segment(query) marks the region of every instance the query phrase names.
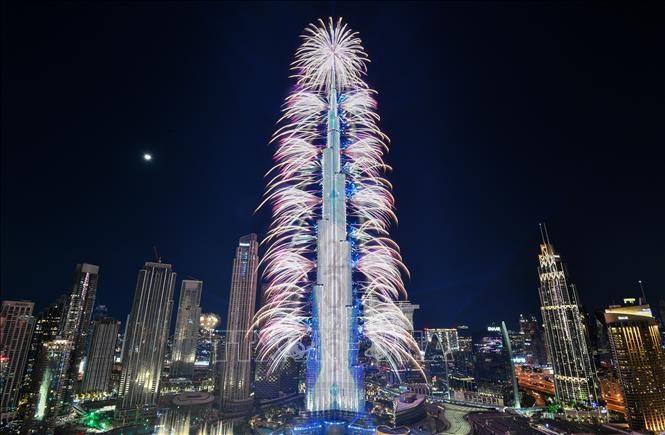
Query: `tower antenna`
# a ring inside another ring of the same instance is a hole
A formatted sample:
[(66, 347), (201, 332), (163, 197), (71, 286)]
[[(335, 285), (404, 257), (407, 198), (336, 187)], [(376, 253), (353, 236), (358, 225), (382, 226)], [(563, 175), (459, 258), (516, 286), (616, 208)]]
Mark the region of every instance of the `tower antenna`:
[(648, 304), (646, 297), (645, 292), (642, 281), (640, 280), (638, 280), (638, 284), (639, 284), (641, 290), (642, 296), (643, 301), (642, 304)]
[(550, 242), (549, 235), (547, 229), (546, 223), (541, 224), (543, 225), (544, 232), (547, 244), (549, 245), (551, 244)]
[(153, 249), (156, 261), (159, 263), (163, 262), (162, 261), (162, 260), (161, 256), (160, 256), (156, 246), (153, 246)]

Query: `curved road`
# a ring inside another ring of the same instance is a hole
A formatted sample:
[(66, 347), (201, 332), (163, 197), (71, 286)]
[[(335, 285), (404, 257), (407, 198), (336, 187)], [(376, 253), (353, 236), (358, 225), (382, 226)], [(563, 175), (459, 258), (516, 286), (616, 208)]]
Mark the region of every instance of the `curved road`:
[(472, 429), (470, 425), (464, 417), (469, 413), (473, 411), (486, 411), (485, 409), (466, 406), (462, 406), (448, 403), (436, 405), (439, 409), (443, 409), (443, 416), (439, 413), (439, 418), (444, 417), (443, 418), (447, 424), (447, 428), (438, 434), (448, 434), (467, 435), (472, 433)]

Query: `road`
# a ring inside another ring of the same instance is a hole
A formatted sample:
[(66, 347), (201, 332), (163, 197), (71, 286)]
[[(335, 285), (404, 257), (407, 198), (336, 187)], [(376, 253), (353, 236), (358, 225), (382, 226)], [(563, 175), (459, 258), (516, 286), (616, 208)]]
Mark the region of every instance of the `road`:
[(467, 435), (472, 433), (472, 429), (470, 425), (464, 417), (466, 415), (470, 412), (477, 411), (486, 411), (485, 409), (456, 405), (448, 403), (436, 405), (441, 409), (443, 407), (443, 415), (448, 424), (448, 428), (438, 434), (448, 434)]
[[(516, 373), (519, 385), (521, 389), (529, 391), (529, 390), (553, 396), (555, 392), (554, 389), (554, 385), (549, 376), (541, 373), (534, 373), (521, 371)], [(615, 412), (626, 413), (623, 399), (619, 396), (612, 396), (609, 394), (603, 394), (603, 398), (606, 402), (607, 409)]]

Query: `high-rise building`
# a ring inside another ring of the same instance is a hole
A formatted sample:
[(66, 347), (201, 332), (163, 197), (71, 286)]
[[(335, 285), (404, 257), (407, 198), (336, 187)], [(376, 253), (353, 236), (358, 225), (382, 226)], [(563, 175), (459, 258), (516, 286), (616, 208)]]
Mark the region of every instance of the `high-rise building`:
[(605, 309), (605, 318), (608, 329), (611, 348), (619, 376), (629, 423), (633, 431), (665, 432), (665, 352), (661, 346), (658, 326), (649, 305), (634, 305)]
[(37, 373), (37, 365), (44, 343), (55, 340), (59, 337), (62, 321), (66, 297), (62, 295), (37, 315), (36, 323), (32, 337), (25, 367), (21, 390), (21, 399), (19, 403), (23, 406), (18, 410), (19, 418), (25, 419), (31, 414), (31, 410), (36, 403), (39, 384), (39, 373)]
[(200, 305), (203, 281), (195, 280), (183, 280), (181, 286), (173, 343), (173, 347), (171, 361), (170, 377), (174, 378), (181, 377), (190, 378), (193, 376), (200, 322), (201, 310)]
[(469, 376), (473, 374), (475, 369), (475, 356), (473, 352), (473, 340), (472, 335), (467, 325), (459, 325), (456, 327), (458, 339), (459, 351), (454, 353), (454, 360), (455, 370), (460, 374)]
[(457, 329), (458, 343), (460, 352), (473, 352), (473, 347), (472, 336), (468, 326), (466, 325), (459, 325), (455, 328)]
[(566, 405), (597, 402), (597, 385), (594, 366), (588, 344), (589, 340), (577, 289), (568, 279), (568, 275), (560, 256), (550, 243), (546, 230), (543, 226), (543, 242), (540, 246), (539, 265), (538, 270), (540, 282), (539, 292), (541, 304), (541, 310), (548, 346), (553, 367), (555, 392), (557, 399)]
[(427, 342), (431, 342), (433, 337), (436, 336), (442, 348), (442, 352), (446, 353), (450, 353), (459, 351), (458, 329), (454, 328), (437, 328), (433, 329), (425, 329), (425, 337)]
[(530, 315), (520, 314), (519, 319), (520, 332), (523, 336), (524, 344), (524, 354), (527, 363), (537, 365), (542, 365), (546, 364), (545, 346), (544, 343), (540, 324), (535, 315)]
[(431, 333), (434, 330), (428, 329), (424, 331), (426, 339), (423, 346), (424, 352), (424, 362), (433, 388), (437, 389), (445, 386), (448, 378), (448, 362), (453, 360), (450, 354), (450, 348), (446, 349), (447, 345), (442, 343), (440, 334)]
[(158, 262), (146, 262), (139, 272), (131, 311), (125, 337), (122, 372), (116, 408), (117, 417), (125, 421), (134, 420), (144, 415), (150, 415), (154, 413), (159, 388), (164, 356), (169, 329), (173, 304), (173, 294), (176, 276), (170, 264)]
[(270, 365), (268, 361), (256, 361), (254, 384), (254, 397), (258, 400), (273, 400), (277, 398), (294, 394), (298, 392), (299, 378), (299, 371), (301, 363), (291, 358), (287, 358), (276, 369), (270, 371)]
[(35, 302), (27, 301), (11, 301), (7, 300), (2, 302), (0, 314), (0, 365), (1, 369), (0, 376), (0, 421), (5, 422), (14, 419), (20, 389), (25, 365), (35, 324), (35, 319), (32, 315)]
[(414, 326), (414, 322), (413, 318), (415, 310), (419, 309), (421, 307), (417, 304), (414, 304), (409, 301), (396, 301), (395, 303), (402, 312), (408, 321), (411, 326), (411, 332), (413, 332)]
[(249, 234), (240, 238), (236, 251), (236, 255), (233, 264), (227, 322), (225, 353), (222, 368), (223, 373), (221, 377), (220, 396), (222, 409), (229, 413), (240, 412), (244, 411), (251, 402), (250, 394), (251, 378), (250, 380), (252, 350), (251, 335), (247, 334), (250, 329), (255, 310), (257, 288), (258, 256), (258, 243), (256, 234)]
[(118, 337), (119, 321), (111, 318), (94, 320), (90, 348), (81, 392), (85, 394), (90, 398), (105, 397), (110, 391), (110, 382), (114, 361), (114, 354), (116, 350), (116, 344)]
[(73, 345), (67, 340), (57, 339), (43, 343), (37, 362), (35, 373), (35, 402), (30, 411), (26, 424), (33, 433), (47, 434), (52, 433), (56, 420), (63, 410), (65, 403), (63, 399), (68, 377), (68, 366), (70, 362), (70, 355)]
[(363, 80), (368, 60), (358, 36), (343, 21), (330, 19), (307, 27), (293, 65), (298, 89), (287, 98), (282, 119), (285, 123), (275, 134), (275, 166), (266, 194), (266, 202), (272, 205), (273, 217), (264, 258), (267, 300), (256, 319), (260, 324), (258, 353), (273, 358), (275, 364), (286, 358), (304, 341), (312, 342), (308, 352), (305, 408), (312, 413), (357, 413), (365, 410), (363, 365), (359, 363), (359, 341), (364, 340), (371, 344), (364, 356), (384, 361), (394, 372), (418, 365), (419, 349), (412, 333), (413, 326), (394, 301), (407, 298), (401, 272), (407, 272), (397, 245), (389, 238), (389, 228), (396, 218), (390, 184), (384, 179), (386, 138), (379, 128), (374, 93)]
[(96, 295), (99, 272), (99, 266), (86, 263), (77, 265), (72, 286), (66, 302), (65, 311), (61, 328), (61, 338), (70, 342), (72, 346), (70, 359), (67, 385), (65, 391), (65, 397), (69, 398), (80, 389), (80, 383), (83, 379), (89, 342), (91, 321)]
[(216, 381), (217, 371), (215, 368), (217, 361), (217, 348), (219, 341), (219, 336), (216, 332), (217, 328), (221, 321), (220, 316), (214, 313), (204, 313), (200, 316), (198, 341), (197, 346), (196, 365), (204, 368), (204, 377), (212, 381), (214, 386)]

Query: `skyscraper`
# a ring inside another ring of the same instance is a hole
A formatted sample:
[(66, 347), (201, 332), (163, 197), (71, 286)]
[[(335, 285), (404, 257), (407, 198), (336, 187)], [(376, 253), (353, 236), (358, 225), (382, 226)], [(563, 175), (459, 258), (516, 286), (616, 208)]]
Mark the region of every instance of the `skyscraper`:
[(408, 301), (396, 301), (395, 303), (402, 312), (411, 325), (411, 332), (413, 332), (414, 326), (414, 322), (413, 318), (415, 310), (419, 309), (421, 307), (417, 304), (414, 304), (407, 300)]
[(30, 412), (27, 424), (34, 433), (45, 434), (52, 433), (57, 417), (61, 414), (65, 404), (63, 399), (68, 377), (68, 367), (70, 363), (70, 354), (73, 346), (68, 340), (57, 339), (50, 341), (44, 342), (41, 348), (35, 373), (35, 402)]
[(35, 324), (35, 318), (31, 315), (35, 304), (29, 301), (3, 301), (0, 313), (0, 366), (2, 370), (0, 374), (0, 420), (4, 422), (12, 420), (15, 414), (18, 396), (22, 380), (23, 372), (29, 351), (31, 338)]
[(154, 413), (159, 386), (173, 303), (173, 294), (176, 276), (170, 264), (158, 262), (146, 262), (139, 272), (131, 312), (125, 338), (122, 373), (116, 408), (117, 417), (127, 421)]
[(538, 365), (546, 364), (545, 346), (543, 342), (541, 327), (535, 315), (528, 315), (520, 314), (519, 319), (520, 332), (524, 335), (524, 349), (528, 363)]
[(586, 328), (577, 290), (573, 284), (569, 283), (567, 274), (560, 256), (550, 243), (546, 228), (543, 227), (543, 242), (540, 246), (539, 265), (538, 270), (540, 282), (539, 292), (541, 304), (541, 311), (551, 360), (553, 365), (555, 392), (558, 400), (567, 405), (582, 402), (589, 403), (597, 401), (597, 384), (595, 378), (595, 371), (588, 345), (588, 332)]
[(454, 328), (436, 328), (432, 329), (425, 329), (425, 337), (427, 342), (431, 342), (434, 336), (436, 336), (444, 354), (448, 354), (459, 351), (458, 329)]
[(70, 342), (72, 346), (70, 358), (68, 378), (65, 397), (69, 397), (80, 389), (80, 381), (82, 381), (86, 363), (91, 321), (96, 295), (99, 270), (99, 266), (86, 263), (77, 265), (72, 286), (66, 302), (65, 312), (61, 329), (61, 338)]
[(189, 378), (193, 375), (200, 321), (201, 311), (200, 304), (203, 281), (194, 280), (183, 280), (181, 286), (173, 343), (173, 347), (171, 363), (170, 377), (174, 378), (181, 377), (185, 377)]
[(42, 352), (44, 343), (57, 339), (60, 334), (60, 330), (64, 313), (64, 309), (66, 297), (62, 295), (52, 303), (48, 307), (38, 314), (26, 363), (21, 390), (21, 401), (26, 405), (19, 409), (20, 417), (25, 419), (31, 415), (33, 409), (36, 404), (39, 390), (40, 374), (37, 367), (39, 358)]
[(252, 352), (251, 335), (246, 334), (250, 329), (255, 310), (257, 286), (258, 252), (258, 243), (256, 234), (249, 234), (240, 238), (233, 263), (229, 305), (228, 310), (225, 352), (225, 359), (222, 363), (222, 372), (220, 389), (220, 397), (222, 409), (228, 413), (243, 412), (251, 404), (250, 391), (251, 381), (250, 377)]
[(648, 431), (656, 433), (665, 432), (665, 352), (661, 346), (659, 330), (656, 321), (651, 312), (649, 305), (635, 305), (605, 309), (605, 318), (608, 328), (611, 348), (619, 376), (629, 422), (632, 431)]
[(111, 318), (105, 318), (94, 321), (90, 348), (81, 392), (94, 397), (103, 397), (110, 392), (110, 382), (118, 336), (119, 321)]
[(271, 228), (266, 237), (268, 247), (264, 258), (267, 300), (256, 319), (260, 327), (259, 353), (271, 357), (274, 368), (305, 341), (311, 341), (307, 364), (306, 407), (309, 412), (364, 411), (363, 371), (358, 359), (358, 343), (363, 337), (372, 344), (371, 353), (384, 360), (397, 372), (408, 364), (416, 365), (419, 349), (411, 333), (413, 327), (394, 301), (407, 298), (401, 274), (406, 271), (398, 247), (389, 237), (389, 227), (396, 219), (390, 185), (383, 176), (387, 166), (382, 158), (387, 146), (387, 137), (379, 130), (374, 93), (363, 80), (368, 60), (358, 36), (344, 21), (331, 19), (307, 26), (293, 65), (297, 85), (284, 106), (283, 125), (274, 135), (276, 164), (264, 201), (272, 204), (273, 216)]

